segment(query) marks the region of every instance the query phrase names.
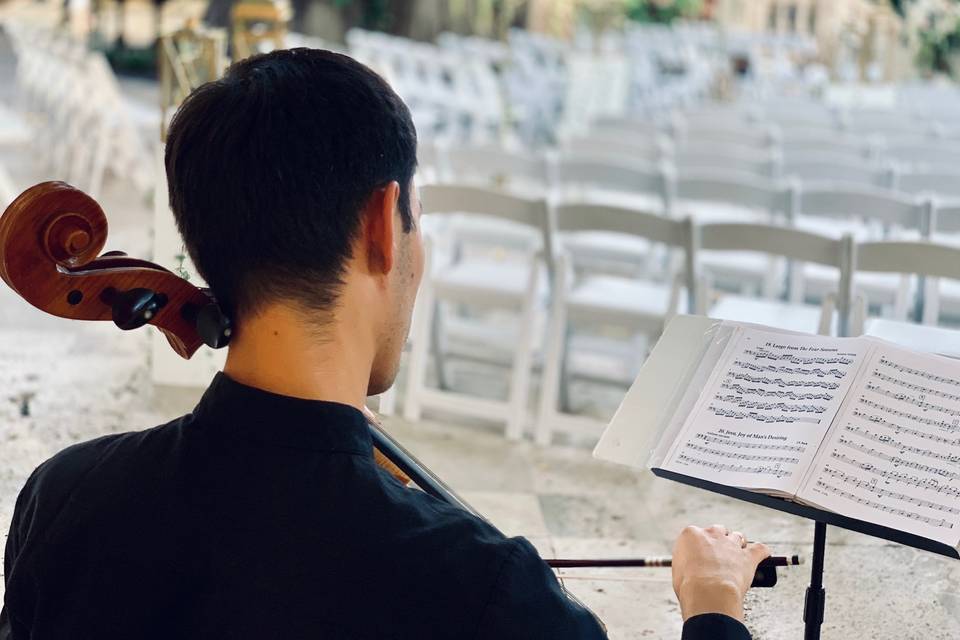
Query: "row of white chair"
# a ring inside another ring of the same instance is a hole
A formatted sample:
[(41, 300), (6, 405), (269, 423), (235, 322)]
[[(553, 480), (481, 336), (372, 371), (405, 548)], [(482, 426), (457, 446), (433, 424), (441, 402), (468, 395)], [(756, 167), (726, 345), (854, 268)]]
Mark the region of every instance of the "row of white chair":
[[(842, 331), (863, 317), (852, 318), (854, 272), (899, 272), (960, 279), (960, 249), (919, 242), (880, 241), (857, 243), (849, 235), (836, 238), (798, 229), (759, 223), (715, 223), (702, 225), (627, 208), (585, 203), (549, 206), (546, 200), (524, 199), (474, 187), (429, 186), (422, 193), (426, 221), (456, 213), (496, 217), (533, 230), (527, 241), (505, 242), (512, 232), (507, 224), (490, 243), (515, 250), (521, 258), (511, 262), (491, 254), (477, 258), (462, 258), (462, 251), (443, 257), (433, 250), (433, 265), (423, 286), (414, 321), (404, 411), (407, 418), (417, 420), (423, 408), (443, 409), (505, 422), (507, 437), (520, 438), (527, 427), (530, 378), (538, 350), (537, 316), (550, 309), (545, 350), (541, 358), (543, 374), (536, 433), (538, 441), (548, 441), (554, 429), (596, 435), (596, 422), (562, 418), (557, 415), (569, 376), (568, 336), (571, 326), (615, 325), (630, 331), (656, 334), (667, 316), (680, 310), (709, 311), (713, 295), (698, 275), (701, 252), (758, 252), (782, 257), (793, 262), (817, 264), (837, 270), (832, 293), (824, 301), (826, 311), (785, 301), (762, 301), (726, 296), (726, 308), (746, 309), (753, 321), (776, 323), (777, 318), (790, 320), (790, 328), (814, 331), (833, 322)], [(512, 373), (506, 402), (470, 397), (445, 389), (443, 317), (439, 310), (440, 302), (465, 306), (505, 309), (520, 315), (514, 331), (501, 334), (499, 346), (496, 341), (473, 345), (480, 356), (500, 350)], [(576, 255), (556, 249), (584, 232), (621, 234), (681, 250), (683, 267), (659, 282), (595, 275), (576, 278)], [(633, 349), (613, 349), (623, 383), (627, 381), (644, 356)], [(430, 350), (434, 352), (441, 389), (426, 386)], [(828, 310), (837, 308), (836, 320)]]
[(566, 143), (583, 147), (602, 148), (648, 160), (674, 155), (726, 157), (733, 166), (765, 174), (783, 175), (818, 162), (836, 167), (841, 175), (847, 173), (858, 176), (855, 167), (872, 171), (871, 180), (889, 183), (892, 173), (960, 166), (960, 139), (929, 140), (878, 135), (866, 136), (819, 130), (782, 130), (774, 125), (730, 125), (720, 121), (698, 124), (679, 124), (675, 121), (632, 123), (616, 118), (597, 121), (588, 133)]

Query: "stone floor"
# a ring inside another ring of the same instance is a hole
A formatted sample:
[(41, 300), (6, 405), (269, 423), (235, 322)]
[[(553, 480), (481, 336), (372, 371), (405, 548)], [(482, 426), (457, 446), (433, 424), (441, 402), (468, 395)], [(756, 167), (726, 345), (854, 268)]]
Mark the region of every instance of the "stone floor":
[[(528, 536), (545, 557), (591, 557), (669, 554), (675, 535), (687, 524), (725, 523), (771, 545), (777, 554), (811, 554), (812, 523), (594, 460), (588, 448), (507, 443), (496, 429), (431, 416), (416, 425), (395, 418), (386, 420), (388, 429), (507, 534)], [(7, 531), (17, 492), (32, 469), (50, 455), (73, 443), (107, 433), (153, 426), (190, 410), (200, 390), (152, 387), (148, 373), (149, 336), (144, 332), (120, 334), (113, 326), (64, 321), (37, 312), (0, 284), (0, 530)], [(823, 638), (850, 640), (873, 638), (960, 638), (960, 563), (831, 527), (828, 538), (826, 584), (828, 599)], [(563, 570), (561, 580), (607, 622), (612, 639), (679, 638), (681, 620), (666, 569)], [(801, 612), (809, 567), (781, 571), (777, 588), (752, 592), (748, 598), (747, 623), (757, 640), (802, 638)], [(149, 206), (125, 184), (109, 181), (101, 201), (112, 224), (110, 248), (149, 247)], [(23, 186), (51, 177), (28, 149), (0, 149), (0, 158)], [(0, 46), (0, 87), (6, 87), (8, 65)]]

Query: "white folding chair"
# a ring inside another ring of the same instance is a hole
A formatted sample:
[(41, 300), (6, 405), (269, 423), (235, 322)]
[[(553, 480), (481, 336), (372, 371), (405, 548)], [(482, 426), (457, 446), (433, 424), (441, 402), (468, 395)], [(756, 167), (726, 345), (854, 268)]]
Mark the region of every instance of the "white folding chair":
[[(578, 202), (602, 204), (667, 214), (666, 197), (670, 175), (666, 167), (623, 162), (616, 163), (606, 159), (595, 160), (586, 158), (562, 156), (552, 166), (552, 192), (559, 201), (567, 203)], [(657, 252), (652, 252), (649, 243), (633, 235), (616, 234), (598, 231), (578, 233), (563, 240), (563, 247), (574, 259), (580, 269), (589, 270), (593, 266), (604, 268), (615, 265), (637, 275), (656, 271)]]
[[(540, 287), (541, 270), (545, 267), (549, 283), (553, 270), (553, 248), (546, 201), (525, 199), (490, 190), (473, 187), (438, 185), (422, 187), (423, 219), (460, 214), (468, 219), (483, 217), (490, 232), (486, 239), (494, 249), (485, 255), (463, 257), (462, 251), (445, 260), (438, 259), (423, 281), (414, 325), (411, 330), (412, 343), (404, 408), (405, 419), (417, 421), (423, 409), (445, 409), (459, 414), (505, 422), (507, 438), (517, 439), (522, 436), (527, 417), (530, 375), (535, 347), (535, 324), (541, 304)], [(491, 335), (483, 332), (467, 336), (477, 341), (466, 346), (461, 355), (480, 361), (507, 362), (511, 371), (511, 379), (506, 401), (492, 400), (454, 392), (446, 388), (444, 370), (444, 337), (439, 304), (443, 302), (490, 310), (502, 310), (518, 315), (512, 333)], [(427, 388), (428, 356), (432, 348), (436, 360), (439, 388)], [(470, 241), (477, 242), (478, 234), (470, 233)], [(456, 224), (451, 224), (448, 232), (456, 233)], [(500, 227), (490, 224), (490, 220), (500, 221)], [(432, 258), (441, 258), (434, 251)]]
[[(960, 282), (960, 247), (926, 242), (896, 241), (875, 241), (855, 244), (853, 264), (855, 272), (892, 273), (917, 276), (922, 282), (922, 286), (918, 287), (917, 307), (920, 312), (919, 321), (926, 325), (937, 325), (940, 318), (941, 311), (939, 287), (941, 278), (950, 280), (955, 283)], [(863, 332), (866, 311), (869, 307), (867, 298), (856, 294), (856, 303), (852, 329), (855, 335)], [(902, 321), (907, 319), (908, 313), (903, 313), (893, 319)], [(955, 316), (953, 321), (960, 320), (960, 316)], [(909, 306), (904, 302), (903, 309)]]
[(717, 303), (713, 302), (714, 293), (707, 287), (702, 287), (703, 297), (699, 306), (709, 315), (721, 319), (758, 323), (796, 331), (815, 332), (826, 335), (845, 331), (849, 317), (850, 299), (852, 237), (846, 235), (839, 239), (804, 231), (775, 225), (731, 223), (715, 223), (699, 226), (695, 231), (699, 249), (705, 251), (756, 252), (797, 262), (825, 265), (838, 270), (832, 291), (819, 306), (753, 298), (730, 294), (722, 295)]
[(887, 157), (899, 164), (916, 170), (920, 169), (941, 170), (945, 168), (951, 168), (960, 167), (960, 147), (943, 147), (932, 144), (911, 144), (907, 145), (889, 145), (886, 150)]
[(934, 196), (942, 198), (960, 198), (960, 165), (952, 171), (947, 170), (906, 172), (896, 172), (894, 188), (907, 194)]
[[(917, 197), (885, 189), (809, 183), (801, 188), (797, 213), (792, 224), (798, 228), (836, 237), (849, 233), (857, 241), (884, 238), (924, 237), (929, 234), (931, 211), (930, 204)], [(908, 294), (903, 288), (909, 286), (909, 279), (882, 274), (862, 273), (856, 278), (858, 288), (868, 294), (871, 302), (891, 308), (894, 315), (899, 315), (901, 310), (894, 308), (898, 301), (907, 300)], [(802, 269), (791, 269), (789, 276), (791, 282), (790, 301), (802, 302), (801, 291), (815, 301), (832, 290), (836, 275), (831, 268), (816, 264), (808, 264)]]
[(644, 137), (623, 137), (597, 133), (583, 135), (564, 140), (561, 149), (564, 156), (578, 158), (590, 158), (600, 160), (604, 159), (617, 163), (657, 163), (672, 155), (672, 145), (664, 136)]
[(738, 172), (753, 175), (757, 178), (775, 179), (782, 175), (782, 160), (777, 152), (773, 150), (750, 153), (745, 153), (726, 150), (713, 151), (704, 149), (692, 151), (678, 149), (673, 156), (672, 162), (677, 172), (681, 176), (691, 172), (703, 174), (708, 173), (714, 173), (720, 175), (731, 172)]
[[(728, 171), (711, 173), (693, 172), (679, 174), (672, 183), (668, 183), (670, 190), (667, 197), (669, 216), (676, 218), (691, 216), (697, 223), (718, 222), (755, 222), (768, 223), (790, 219), (796, 206), (796, 190), (791, 184)], [(700, 262), (704, 272), (713, 279), (713, 283), (728, 290), (770, 297), (777, 295), (783, 278), (782, 265), (766, 256), (754, 252), (739, 254), (725, 252), (721, 254), (700, 254)]]
[(784, 163), (784, 175), (804, 183), (834, 184), (840, 186), (844, 185), (857, 187), (880, 188), (891, 188), (894, 180), (893, 176), (894, 172), (891, 167), (873, 166), (865, 162), (863, 158), (856, 162), (850, 161), (839, 161), (822, 157), (811, 156), (807, 157), (797, 157)]
[(672, 220), (657, 214), (606, 205), (584, 203), (559, 205), (552, 210), (556, 233), (564, 239), (582, 233), (618, 234), (686, 252), (682, 273), (672, 274), (664, 281), (656, 282), (640, 278), (593, 274), (580, 278), (575, 277), (576, 256), (560, 253), (555, 271), (547, 338), (536, 440), (542, 444), (549, 443), (555, 430), (584, 435), (599, 436), (601, 426), (594, 420), (572, 417), (567, 412), (568, 384), (571, 374), (584, 374), (589, 377), (628, 386), (645, 355), (625, 345), (608, 353), (601, 370), (584, 371), (570, 362), (572, 328), (593, 329), (617, 327), (634, 335), (640, 333), (652, 338), (659, 335), (666, 321), (676, 313), (691, 309), (696, 298), (694, 268), (690, 261), (691, 227), (689, 220)]
[(496, 147), (468, 147), (452, 146), (441, 151), (441, 181), (445, 183), (465, 185), (473, 185), (496, 189), (521, 195), (536, 197), (545, 195), (549, 181), (548, 163), (544, 156), (511, 151)]

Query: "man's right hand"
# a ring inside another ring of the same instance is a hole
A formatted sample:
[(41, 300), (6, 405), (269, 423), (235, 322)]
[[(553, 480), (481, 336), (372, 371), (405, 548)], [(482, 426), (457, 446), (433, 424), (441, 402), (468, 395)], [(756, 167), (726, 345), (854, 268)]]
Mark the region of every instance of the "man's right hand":
[(743, 599), (753, 580), (758, 563), (771, 554), (764, 544), (747, 542), (745, 537), (739, 532), (732, 532), (719, 524), (704, 529), (690, 525), (682, 531), (675, 544), (672, 563), (673, 586), (680, 603), (683, 620), (705, 613), (720, 613), (743, 620)]

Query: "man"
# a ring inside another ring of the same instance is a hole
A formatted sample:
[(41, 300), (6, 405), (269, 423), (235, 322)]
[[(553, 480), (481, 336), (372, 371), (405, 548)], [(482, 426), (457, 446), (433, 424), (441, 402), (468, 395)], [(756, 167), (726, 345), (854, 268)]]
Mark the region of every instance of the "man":
[[(227, 361), (192, 413), (151, 430), (108, 436), (68, 448), (34, 471), (18, 499), (6, 550), (4, 627), (13, 640), (70, 638), (602, 638), (605, 631), (593, 615), (565, 594), (554, 576), (526, 539), (507, 539), (485, 522), (401, 484), (375, 465), (363, 409), (366, 396), (385, 391), (394, 381), (424, 263), (415, 186), (416, 136), (408, 110), (381, 78), (350, 58), (324, 51), (297, 49), (249, 59), (234, 65), (223, 80), (202, 86), (184, 103), (171, 124), (166, 155), (170, 202), (190, 255), (235, 326)], [(766, 548), (717, 526), (684, 530), (675, 549), (674, 584), (683, 612), (685, 638), (749, 638), (740, 620), (743, 597)]]

